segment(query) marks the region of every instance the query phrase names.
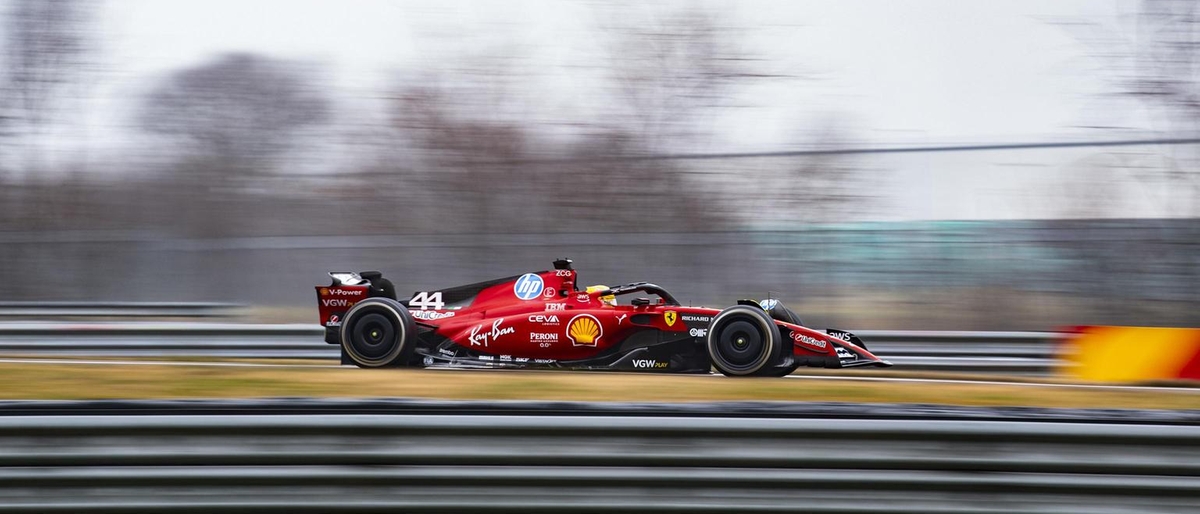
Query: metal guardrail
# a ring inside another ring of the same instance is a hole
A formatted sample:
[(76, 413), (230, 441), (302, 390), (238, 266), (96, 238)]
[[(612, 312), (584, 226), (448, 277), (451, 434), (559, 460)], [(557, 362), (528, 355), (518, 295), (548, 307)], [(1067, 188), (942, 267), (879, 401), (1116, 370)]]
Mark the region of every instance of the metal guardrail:
[(1200, 430), (1196, 426), (968, 420), (750, 418), (657, 416), (575, 416), (555, 415), (356, 414), (0, 416), (0, 512), (692, 512), (939, 513), (1056, 513), (1193, 512), (1200, 499)]
[(273, 359), (339, 359), (338, 347), (323, 342), (324, 329), (316, 324), (269, 325), (265, 324), (193, 323), (155, 322), (151, 323), (14, 323), (0, 324), (0, 354), (127, 357), (203, 357)]
[(22, 319), (39, 318), (149, 318), (153, 317), (170, 318), (200, 318), (223, 317), (232, 315), (239, 306), (235, 304), (195, 302), (0, 302), (0, 318), (18, 318)]
[[(141, 357), (210, 357), (267, 359), (338, 358), (338, 348), (323, 342), (323, 328), (314, 324), (275, 325), (212, 323), (161, 323), (0, 323), (0, 354)], [(907, 370), (1024, 374), (1046, 373), (1054, 364), (1053, 341), (1062, 334), (1043, 332), (968, 332), (878, 331), (855, 331), (861, 336), (871, 350)]]
[(981, 372), (1019, 374), (1043, 374), (1055, 365), (1055, 347), (1065, 334), (1054, 332), (982, 332), (960, 331), (890, 331), (864, 330), (853, 332), (862, 338), (872, 352), (876, 352), (898, 366), (908, 370)]

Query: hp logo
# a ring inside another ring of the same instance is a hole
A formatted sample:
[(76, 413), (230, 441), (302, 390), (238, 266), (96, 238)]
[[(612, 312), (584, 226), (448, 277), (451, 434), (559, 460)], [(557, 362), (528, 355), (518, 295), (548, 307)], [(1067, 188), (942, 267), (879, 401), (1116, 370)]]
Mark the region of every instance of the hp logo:
[(517, 298), (524, 300), (531, 300), (537, 298), (542, 294), (543, 288), (543, 281), (540, 276), (532, 273), (526, 273), (517, 280), (514, 285), (514, 292)]

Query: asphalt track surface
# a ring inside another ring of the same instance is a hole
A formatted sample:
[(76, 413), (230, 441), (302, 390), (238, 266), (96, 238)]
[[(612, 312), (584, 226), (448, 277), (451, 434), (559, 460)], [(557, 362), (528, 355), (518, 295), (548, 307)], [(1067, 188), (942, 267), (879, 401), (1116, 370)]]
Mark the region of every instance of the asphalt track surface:
[[(1109, 390), (1113, 391), (1128, 390), (1149, 390), (1191, 393), (1200, 395), (1200, 387), (1139, 386), (1071, 383), (1032, 381), (1027, 377), (1021, 377), (1021, 381), (1008, 381), (989, 379), (953, 378), (922, 378), (882, 376), (876, 377), (858, 375), (850, 376), (841, 376), (828, 374), (812, 375), (793, 374), (784, 378), (796, 380), (943, 384), (986, 385), (1040, 388)], [(154, 366), (301, 369), (343, 369), (354, 372), (358, 368), (331, 363), (327, 364), (255, 363), (243, 362), (199, 361), (119, 360), (52, 359), (32, 358), (0, 358), (0, 364), (27, 364), (105, 366)], [(433, 368), (428, 371), (467, 371), (485, 373), (539, 373), (547, 370), (498, 370), (481, 369), (459, 370), (444, 368)], [(727, 378), (717, 373), (706, 375), (676, 375), (682, 377), (705, 378)], [(559, 374), (564, 371), (548, 371)]]

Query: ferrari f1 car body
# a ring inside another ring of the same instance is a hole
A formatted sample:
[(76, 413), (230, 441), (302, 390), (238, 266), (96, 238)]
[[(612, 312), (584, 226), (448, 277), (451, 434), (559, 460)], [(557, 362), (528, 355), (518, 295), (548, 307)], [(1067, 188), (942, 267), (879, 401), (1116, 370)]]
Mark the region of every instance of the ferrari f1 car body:
[(543, 368), (691, 373), (709, 373), (712, 368), (731, 376), (783, 376), (802, 366), (833, 368), (892, 365), (869, 352), (863, 342), (849, 332), (831, 329), (817, 330), (805, 327), (797, 315), (776, 300), (742, 300), (725, 309), (683, 306), (668, 292), (655, 284), (640, 282), (613, 287), (577, 288), (578, 275), (568, 259), (555, 260), (554, 269), (444, 289), (416, 292), (406, 300), (398, 301), (393, 285), (378, 272), (332, 272), (333, 284), (317, 287), (321, 322), (326, 328), (326, 342), (341, 345), (343, 363), (367, 367), (401, 366), (475, 368)]

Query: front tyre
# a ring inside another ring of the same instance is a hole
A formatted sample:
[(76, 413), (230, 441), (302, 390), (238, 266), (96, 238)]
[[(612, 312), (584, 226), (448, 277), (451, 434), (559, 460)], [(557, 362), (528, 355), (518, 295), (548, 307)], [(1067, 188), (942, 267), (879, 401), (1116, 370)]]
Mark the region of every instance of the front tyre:
[(717, 370), (726, 376), (746, 376), (753, 375), (773, 363), (781, 354), (782, 338), (778, 327), (762, 308), (738, 305), (726, 309), (717, 314), (710, 323), (706, 338), (707, 348), (710, 359)]
[(367, 368), (387, 366), (396, 362), (404, 355), (411, 353), (411, 341), (415, 333), (415, 322), (408, 310), (396, 301), (388, 298), (372, 297), (357, 303), (344, 317), (340, 332), (341, 345), (347, 355), (357, 366)]

